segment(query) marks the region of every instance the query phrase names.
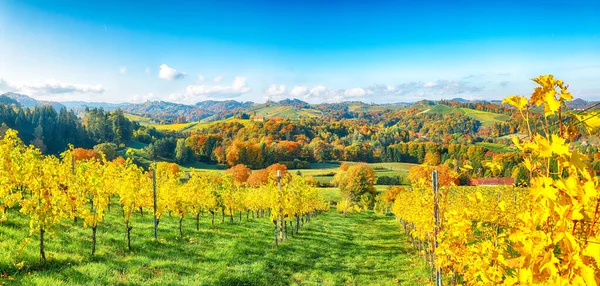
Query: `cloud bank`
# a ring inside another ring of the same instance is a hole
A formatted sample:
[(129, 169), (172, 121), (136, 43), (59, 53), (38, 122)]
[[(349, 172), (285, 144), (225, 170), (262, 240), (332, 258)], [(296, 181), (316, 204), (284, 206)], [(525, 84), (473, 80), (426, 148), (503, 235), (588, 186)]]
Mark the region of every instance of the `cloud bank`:
[(311, 88), (307, 86), (295, 86), (287, 92), (284, 85), (271, 84), (268, 88), (264, 90), (264, 98), (272, 100), (280, 100), (284, 98), (296, 98), (313, 102), (332, 102), (364, 100), (395, 102), (411, 100), (449, 98), (464, 95), (470, 95), (478, 93), (484, 90), (483, 86), (473, 84), (467, 81), (461, 80), (439, 80), (427, 82), (412, 81), (394, 85), (375, 84), (367, 87), (355, 87), (344, 89), (333, 90), (321, 85)]
[(161, 79), (170, 80), (170, 81), (178, 79), (182, 79), (187, 75), (183, 72), (180, 72), (173, 68), (172, 68), (165, 64), (161, 64), (159, 68), (160, 68), (158, 76)]
[(2, 79), (0, 79), (0, 91), (5, 92), (10, 92), (8, 91), (30, 94), (46, 96), (61, 94), (91, 93), (94, 94), (102, 94), (106, 89), (100, 84), (93, 85), (81, 84), (67, 83), (52, 79), (48, 79), (43, 81), (39, 81), (31, 84), (17, 85), (9, 83)]

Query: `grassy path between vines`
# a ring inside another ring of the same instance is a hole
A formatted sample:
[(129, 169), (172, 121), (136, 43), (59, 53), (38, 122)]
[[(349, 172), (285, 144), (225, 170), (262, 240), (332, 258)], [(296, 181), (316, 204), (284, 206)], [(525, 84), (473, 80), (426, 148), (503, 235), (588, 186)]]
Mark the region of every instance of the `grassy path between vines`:
[(28, 234), (28, 221), (14, 210), (10, 212), (9, 220), (0, 225), (0, 284), (40, 284), (49, 285), (72, 284), (145, 284), (176, 285), (180, 284), (211, 285), (419, 285), (424, 283), (427, 273), (420, 260), (411, 248), (397, 222), (391, 217), (376, 216), (372, 212), (343, 216), (332, 210), (313, 219), (301, 229), (299, 235), (292, 237), (277, 249), (273, 248), (272, 225), (264, 219), (246, 220), (245, 213), (240, 224), (238, 215), (232, 225), (227, 219), (222, 225), (218, 216), (214, 227), (210, 226), (210, 219), (207, 215), (201, 218), (200, 231), (195, 231), (195, 219), (184, 219), (184, 238), (179, 238), (177, 218), (164, 217), (159, 226), (159, 242), (152, 241), (152, 218), (147, 214), (142, 218), (136, 216), (132, 235), (133, 252), (126, 251), (125, 227), (117, 207), (113, 206), (112, 212), (107, 215), (107, 221), (99, 225), (97, 252), (94, 257), (90, 257), (90, 229), (83, 229), (80, 223), (64, 222), (53, 234), (47, 235), (46, 250), (49, 261), (45, 266), (39, 262), (37, 238), (33, 236), (20, 253), (19, 246)]

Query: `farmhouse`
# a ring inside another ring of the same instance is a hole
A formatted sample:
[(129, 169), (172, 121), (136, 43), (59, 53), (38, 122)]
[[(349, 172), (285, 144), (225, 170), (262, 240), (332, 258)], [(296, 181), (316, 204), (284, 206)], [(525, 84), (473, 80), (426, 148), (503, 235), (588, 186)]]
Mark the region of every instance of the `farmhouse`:
[(265, 117), (263, 116), (254, 116), (252, 120), (256, 122), (263, 122), (265, 121)]

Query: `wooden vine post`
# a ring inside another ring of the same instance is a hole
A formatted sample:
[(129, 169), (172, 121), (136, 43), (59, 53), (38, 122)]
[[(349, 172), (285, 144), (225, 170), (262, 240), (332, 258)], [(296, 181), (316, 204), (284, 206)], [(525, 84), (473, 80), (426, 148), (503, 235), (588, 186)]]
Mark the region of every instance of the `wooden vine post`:
[(154, 237), (157, 242), (158, 240), (157, 231), (158, 227), (157, 212), (157, 196), (156, 177), (156, 170), (152, 169), (153, 190), (153, 206), (154, 226)]
[(433, 266), (435, 269), (435, 286), (442, 286), (442, 275), (441, 268), (435, 266), (436, 256), (435, 251), (437, 247), (437, 235), (439, 231), (440, 223), (439, 207), (438, 178), (438, 173), (436, 169), (432, 173), (433, 192), (434, 198), (434, 216), (435, 220), (434, 233), (433, 256)]

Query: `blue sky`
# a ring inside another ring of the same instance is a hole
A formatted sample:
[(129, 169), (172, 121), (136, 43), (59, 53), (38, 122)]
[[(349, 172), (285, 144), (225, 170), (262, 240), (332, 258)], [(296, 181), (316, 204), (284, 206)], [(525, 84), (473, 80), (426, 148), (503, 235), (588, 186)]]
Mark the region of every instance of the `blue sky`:
[(551, 73), (569, 83), (574, 94), (585, 99), (600, 99), (600, 2), (592, 0), (563, 2), (553, 1), (209, 1), (196, 2), (174, 1), (60, 1), (0, 0), (0, 92), (17, 91), (40, 99), (121, 102), (142, 102), (148, 100), (164, 100), (187, 103), (210, 99), (231, 99), (263, 102), (267, 99), (297, 98), (311, 102), (358, 100), (381, 103), (460, 97), (472, 99), (500, 99), (510, 94), (529, 94), (533, 86), (529, 79), (540, 74)]

